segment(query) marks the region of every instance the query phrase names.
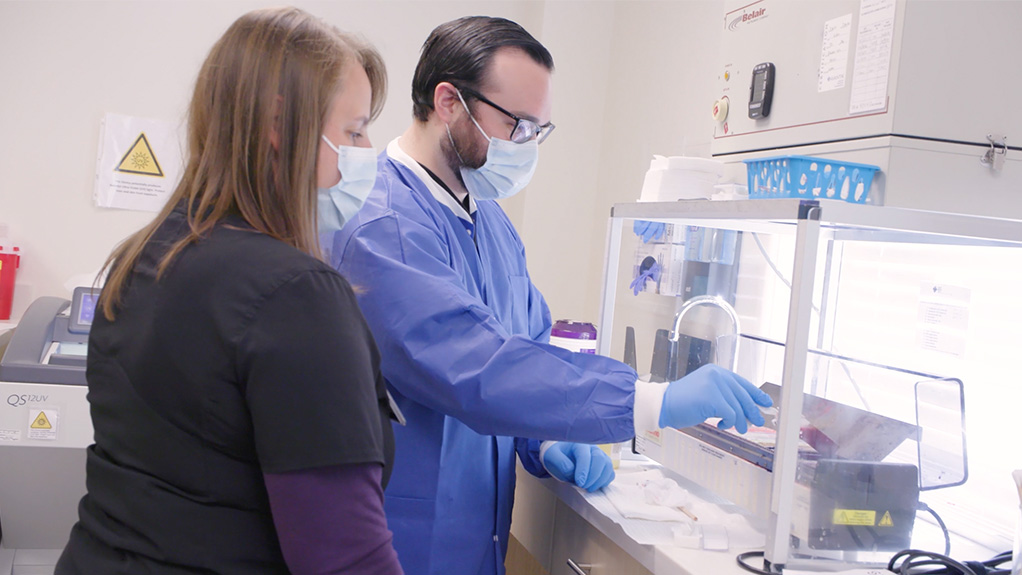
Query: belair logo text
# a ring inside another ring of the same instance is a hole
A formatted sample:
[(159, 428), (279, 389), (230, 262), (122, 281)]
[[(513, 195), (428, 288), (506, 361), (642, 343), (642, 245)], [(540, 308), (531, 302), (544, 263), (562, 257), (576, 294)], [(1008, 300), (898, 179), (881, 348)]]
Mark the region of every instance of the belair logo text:
[(739, 13), (733, 13), (729, 15), (729, 19), (726, 26), (729, 31), (734, 31), (743, 25), (761, 20), (766, 17), (766, 6), (752, 10), (744, 9)]

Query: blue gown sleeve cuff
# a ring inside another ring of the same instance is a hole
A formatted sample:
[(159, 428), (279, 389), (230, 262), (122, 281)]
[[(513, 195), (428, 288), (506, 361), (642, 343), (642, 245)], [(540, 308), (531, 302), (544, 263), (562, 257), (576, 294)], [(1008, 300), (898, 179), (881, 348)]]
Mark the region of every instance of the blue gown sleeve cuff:
[(542, 478), (550, 476), (542, 464), (540, 454), (540, 447), (542, 442), (538, 440), (522, 438), (515, 438), (515, 448), (524, 468), (532, 475)]

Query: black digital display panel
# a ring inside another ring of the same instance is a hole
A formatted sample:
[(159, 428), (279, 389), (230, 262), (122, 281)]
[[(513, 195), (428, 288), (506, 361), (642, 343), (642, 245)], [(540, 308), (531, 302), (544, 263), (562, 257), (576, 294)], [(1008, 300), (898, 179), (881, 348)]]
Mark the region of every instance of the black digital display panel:
[(761, 63), (754, 67), (752, 77), (750, 88), (750, 95), (748, 111), (748, 115), (750, 119), (755, 119), (767, 117), (770, 113), (774, 83), (775, 73), (775, 66), (771, 63)]
[(88, 333), (94, 320), (100, 290), (86, 287), (76, 287), (74, 290), (71, 303), (71, 315), (68, 330), (72, 333)]

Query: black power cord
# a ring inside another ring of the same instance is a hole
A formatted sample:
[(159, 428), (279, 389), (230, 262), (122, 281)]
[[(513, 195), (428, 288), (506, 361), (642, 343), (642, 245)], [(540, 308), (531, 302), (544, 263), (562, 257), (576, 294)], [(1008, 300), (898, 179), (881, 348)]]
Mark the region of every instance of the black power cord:
[[(986, 561), (970, 561), (960, 562), (945, 555), (920, 550), (906, 549), (895, 554), (888, 563), (887, 570), (898, 575), (1010, 575), (1010, 568), (1000, 568), (1001, 564), (1010, 563), (1012, 559), (1012, 552), (1003, 552)], [(736, 555), (736, 561), (742, 569), (758, 575), (778, 575), (751, 565), (746, 561), (751, 558), (764, 556), (764, 551), (750, 551)]]
[(736, 561), (741, 568), (747, 571), (760, 575), (776, 575), (776, 574), (754, 567), (748, 564), (746, 560), (753, 557), (764, 557), (765, 551), (750, 551), (748, 552), (741, 553), (736, 556)]
[[(943, 554), (913, 549), (908, 549), (898, 552), (892, 557), (887, 566), (888, 571), (901, 575), (1010, 575), (1010, 569), (998, 567), (1003, 563), (1012, 561), (1012, 552), (1004, 552), (986, 561), (970, 561), (960, 562), (950, 557), (950, 535), (945, 523), (935, 511), (923, 502), (918, 502), (918, 510), (930, 513), (936, 521), (944, 536), (945, 546)], [(736, 561), (741, 568), (757, 575), (777, 575), (776, 573), (757, 568), (749, 564), (747, 560), (756, 557), (764, 557), (764, 551), (751, 551), (742, 553), (736, 556)]]
[(933, 516), (942, 531), (945, 541), (944, 555), (949, 556), (951, 546), (949, 532), (945, 524), (939, 515), (934, 510), (924, 503), (920, 501), (917, 507), (919, 510), (928, 512)]
[[(986, 561), (970, 561), (960, 562), (946, 555), (913, 549), (906, 549), (895, 554), (888, 563), (887, 569), (897, 574), (904, 575), (1009, 575), (1011, 569), (998, 567), (1002, 564), (1012, 560), (1012, 552), (1004, 552)], [(931, 567), (935, 568), (923, 570)]]

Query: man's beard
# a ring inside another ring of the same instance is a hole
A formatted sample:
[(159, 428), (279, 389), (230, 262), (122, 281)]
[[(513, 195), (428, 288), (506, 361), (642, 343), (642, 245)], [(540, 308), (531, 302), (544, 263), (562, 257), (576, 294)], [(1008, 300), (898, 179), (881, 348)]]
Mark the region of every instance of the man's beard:
[(477, 136), (478, 129), (470, 119), (465, 119), (462, 123), (449, 125), (450, 136), (444, 135), (441, 139), (441, 151), (448, 166), (458, 179), (462, 181), (461, 168), (477, 169), (485, 165), (487, 148), (486, 142), (480, 142), (481, 138)]

